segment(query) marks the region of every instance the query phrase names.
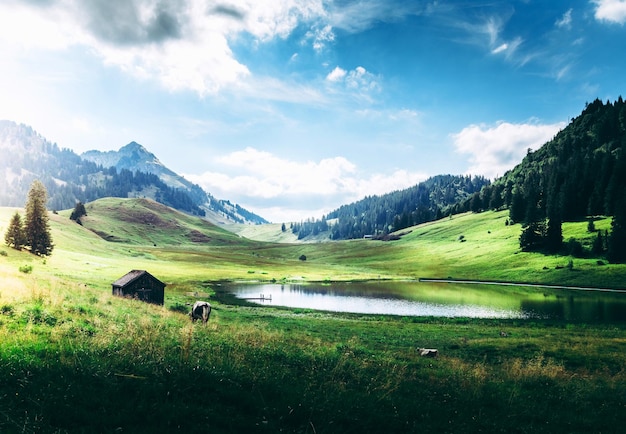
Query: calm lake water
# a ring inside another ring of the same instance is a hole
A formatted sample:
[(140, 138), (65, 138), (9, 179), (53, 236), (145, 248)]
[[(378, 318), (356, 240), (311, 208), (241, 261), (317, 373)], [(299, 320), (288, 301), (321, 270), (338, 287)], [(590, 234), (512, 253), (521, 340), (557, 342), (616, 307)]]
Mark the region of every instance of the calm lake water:
[(403, 282), (362, 282), (355, 283), (311, 284), (257, 284), (245, 283), (228, 285), (224, 288), (238, 297), (258, 304), (340, 312), (410, 316), (463, 317), (480, 318), (518, 318), (527, 319), (538, 318), (593, 322), (626, 322), (626, 293), (611, 293), (564, 290), (534, 289), (515, 287), (502, 287), (491, 285), (468, 285), (443, 283)]

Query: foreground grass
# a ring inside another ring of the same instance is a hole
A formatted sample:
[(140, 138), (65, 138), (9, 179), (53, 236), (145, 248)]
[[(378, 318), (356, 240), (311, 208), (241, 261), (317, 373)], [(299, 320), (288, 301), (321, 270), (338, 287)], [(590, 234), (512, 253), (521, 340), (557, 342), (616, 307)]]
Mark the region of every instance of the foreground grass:
[[(599, 325), (543, 321), (412, 318), (330, 314), (303, 310), (287, 310), (229, 304), (209, 281), (218, 279), (339, 280), (385, 277), (392, 279), (445, 276), (564, 283), (624, 285), (624, 267), (611, 265), (598, 266), (595, 258), (576, 260), (574, 270), (560, 268), (569, 258), (520, 253), (515, 246), (520, 227), (504, 226), (503, 212), (464, 216), (416, 228), (395, 243), (361, 241), (299, 245), (276, 245), (245, 240), (160, 209), (156, 219), (149, 203), (112, 201), (93, 205), (83, 227), (69, 222), (65, 214), (50, 216), (56, 250), (46, 260), (5, 248), (0, 260), (0, 433), (163, 432), (419, 432), (430, 429), (445, 432), (622, 432), (626, 417), (626, 342), (624, 324)], [(146, 268), (168, 283), (164, 307), (111, 297), (109, 284), (132, 268)], [(215, 306), (209, 326), (191, 325), (185, 313), (197, 290)], [(418, 347), (438, 348), (441, 356), (433, 360), (419, 357)], [(575, 223), (563, 230), (587, 236)], [(0, 210), (0, 227), (14, 210)], [(126, 216), (123, 228), (113, 216)], [(100, 236), (89, 230), (89, 223), (98, 228)], [(125, 239), (106, 242), (110, 235)], [(304, 253), (308, 261), (297, 260)]]
[[(213, 300), (215, 310), (208, 326), (191, 325), (185, 315), (176, 311), (176, 306), (156, 307), (62, 282), (45, 285), (20, 277), (25, 291), (11, 299), (0, 297), (0, 432), (173, 432), (415, 432), (431, 429), (448, 432), (619, 432), (626, 421), (626, 342), (622, 325), (601, 326), (542, 322), (398, 318), (342, 315), (225, 305)], [(420, 358), (417, 347), (437, 347), (441, 355), (435, 359)]]

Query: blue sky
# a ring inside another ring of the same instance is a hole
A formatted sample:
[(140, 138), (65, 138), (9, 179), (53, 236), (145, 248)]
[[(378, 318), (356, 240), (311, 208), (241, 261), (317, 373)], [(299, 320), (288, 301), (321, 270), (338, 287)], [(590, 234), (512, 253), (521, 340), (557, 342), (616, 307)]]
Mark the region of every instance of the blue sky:
[(76, 152), (117, 149), (133, 140), (143, 144), (170, 168), (192, 180), (217, 197), (232, 200), (276, 223), (316, 217), (362, 197), (409, 187), (433, 175), (445, 173), (483, 175), (493, 179), (519, 162), (529, 147), (535, 149), (551, 138), (595, 98), (614, 100), (626, 94), (626, 0), (533, 1), (267, 0), (4, 0), (0, 6), (0, 118), (30, 125), (46, 138)]

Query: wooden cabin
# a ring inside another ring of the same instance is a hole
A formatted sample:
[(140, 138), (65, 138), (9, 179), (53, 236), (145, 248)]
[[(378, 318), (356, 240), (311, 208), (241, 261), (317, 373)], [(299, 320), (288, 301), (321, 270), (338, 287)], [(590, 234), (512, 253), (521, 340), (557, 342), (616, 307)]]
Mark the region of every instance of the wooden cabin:
[(116, 296), (134, 298), (150, 303), (163, 305), (164, 301), (164, 290), (166, 285), (158, 279), (153, 276), (145, 270), (133, 270), (112, 283), (112, 294)]

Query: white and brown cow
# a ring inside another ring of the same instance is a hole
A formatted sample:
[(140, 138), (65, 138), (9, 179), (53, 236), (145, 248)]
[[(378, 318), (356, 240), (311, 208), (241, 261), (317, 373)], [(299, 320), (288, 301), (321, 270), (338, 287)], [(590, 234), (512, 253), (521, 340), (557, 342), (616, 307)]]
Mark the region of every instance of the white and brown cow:
[(207, 323), (209, 319), (211, 311), (211, 306), (208, 302), (204, 301), (195, 302), (189, 315), (193, 323), (197, 320), (202, 320), (203, 324)]

